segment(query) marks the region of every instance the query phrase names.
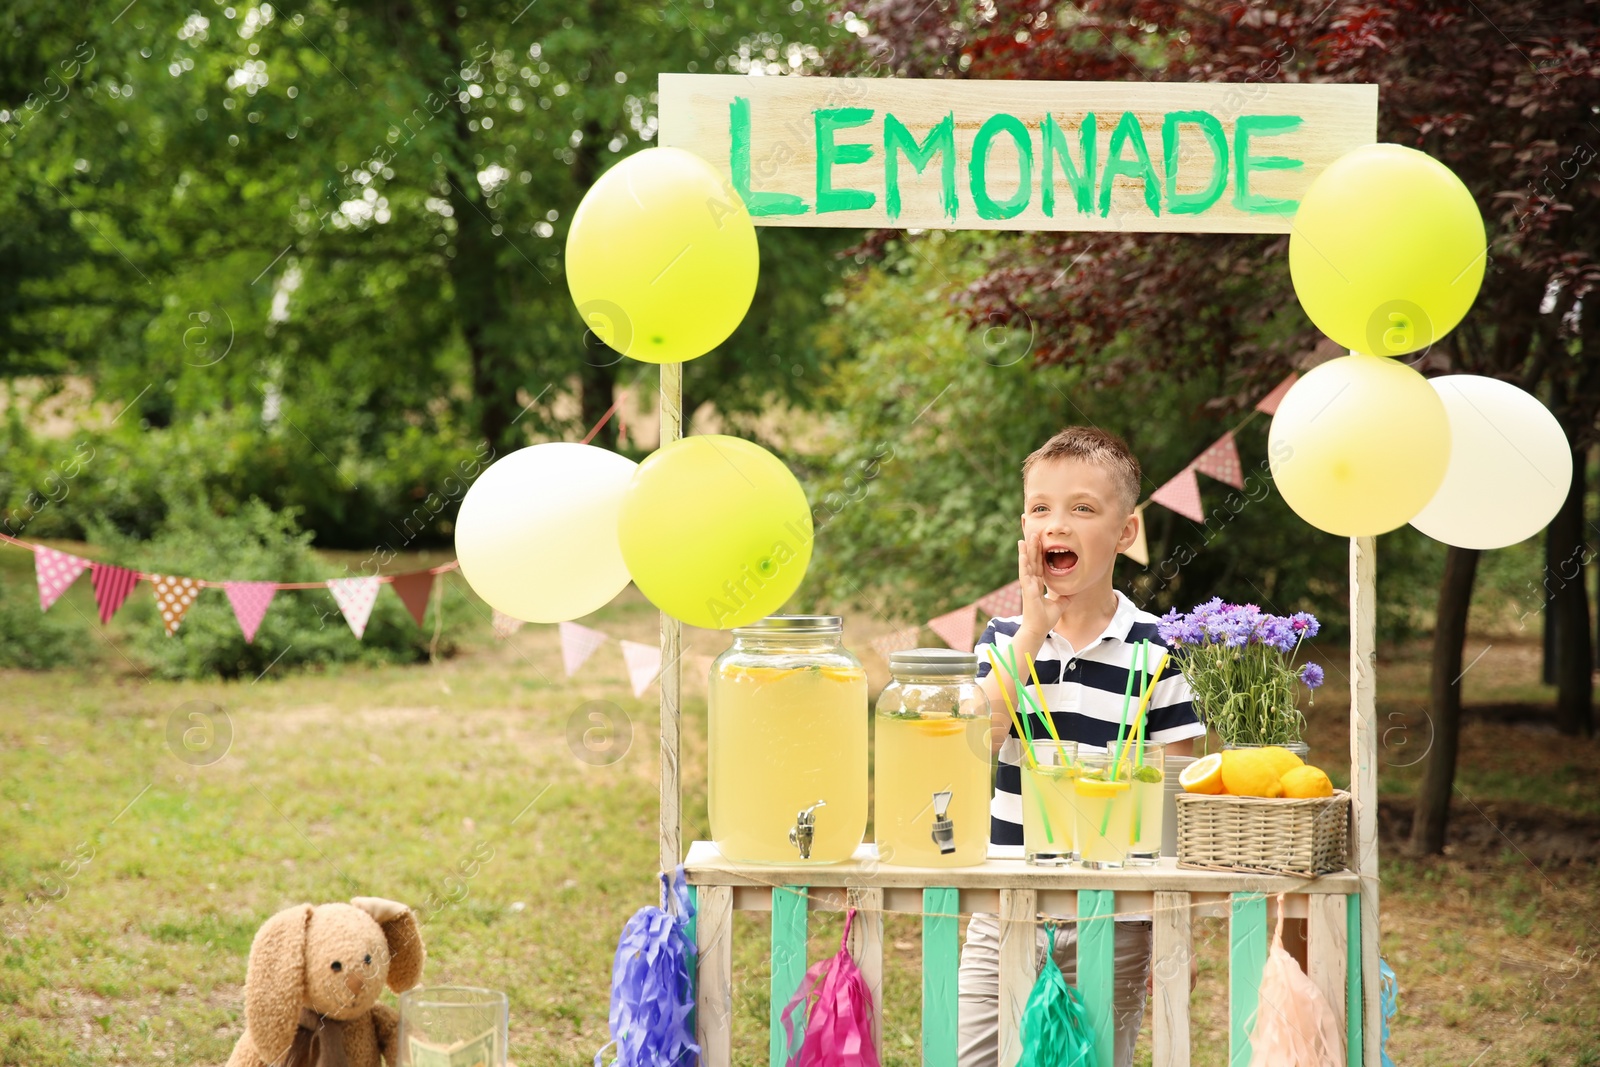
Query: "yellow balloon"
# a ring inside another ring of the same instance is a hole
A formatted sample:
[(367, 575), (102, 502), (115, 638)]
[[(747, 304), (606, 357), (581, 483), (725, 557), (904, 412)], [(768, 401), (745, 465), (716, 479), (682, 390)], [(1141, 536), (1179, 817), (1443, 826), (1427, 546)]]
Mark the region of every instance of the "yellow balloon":
[(1269, 430), (1269, 464), (1276, 486), (1292, 509), (1313, 527), (1342, 536), (1377, 535), (1406, 524), (1425, 508), (1443, 482), (1451, 451), (1450, 423), (1442, 400), (1424, 377), (1401, 361), (1354, 353), (1319, 365), (1296, 382), (1282, 399)]
[(566, 245), (566, 275), (571, 295), (586, 326), (611, 348), (637, 360), (653, 363), (682, 362), (706, 354), (734, 331), (749, 309), (759, 273), (759, 254), (753, 223), (741, 199), (710, 164), (685, 149), (653, 147), (624, 158), (599, 178), (585, 195), (573, 217)]
[(812, 549), (813, 523), (804, 491), (784, 463), (762, 447), (732, 436), (701, 434), (670, 443), (641, 462), (624, 496), (617, 526), (622, 555), (637, 587), (660, 609), (691, 625), (720, 630), (744, 625), (776, 612), (792, 595), (806, 572)]
[(1470, 308), (1480, 288), (1486, 264), (1485, 228), (1479, 209), (1464, 184), (1448, 167), (1422, 152), (1394, 144), (1371, 144), (1344, 154), (1319, 175), (1306, 192), (1293, 219), (1289, 256), (1292, 280), (1302, 308), (1321, 331), (1348, 350), (1393, 357), (1426, 348), (1454, 328)]

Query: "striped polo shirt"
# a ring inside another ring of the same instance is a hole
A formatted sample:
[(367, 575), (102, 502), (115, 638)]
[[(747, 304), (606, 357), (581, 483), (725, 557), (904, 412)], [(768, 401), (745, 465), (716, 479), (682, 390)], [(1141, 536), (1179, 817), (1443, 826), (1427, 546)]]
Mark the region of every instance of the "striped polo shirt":
[[(1121, 591), (1114, 590), (1118, 605), (1102, 635), (1079, 651), (1052, 630), (1034, 660), (1045, 705), (1061, 738), (1103, 748), (1115, 742), (1123, 711), (1124, 697), (1139, 640), (1152, 640), (1151, 669), (1165, 648), (1157, 632), (1158, 616), (1138, 609)], [(1156, 684), (1147, 712), (1146, 738), (1156, 742), (1173, 742), (1202, 735), (1206, 731), (1194, 712), (1191, 688), (1175, 661), (1169, 660)], [(991, 804), (991, 842), (998, 845), (1022, 846), (1021, 745), (1014, 723), (1000, 749), (995, 789)], [(1003, 653), (1021, 627), (1022, 615), (991, 619), (977, 647), (979, 679), (991, 673), (988, 649)], [(1035, 715), (1027, 725), (1037, 738), (1049, 736), (1041, 718)], [(1130, 720), (1138, 705), (1131, 705)]]

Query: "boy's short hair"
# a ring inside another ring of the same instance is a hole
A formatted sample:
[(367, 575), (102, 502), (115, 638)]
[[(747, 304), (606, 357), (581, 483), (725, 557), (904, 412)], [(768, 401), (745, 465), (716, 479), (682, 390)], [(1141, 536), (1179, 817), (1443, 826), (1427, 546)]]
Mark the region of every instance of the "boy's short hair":
[(1138, 500), (1142, 476), (1140, 464), (1121, 437), (1095, 427), (1073, 426), (1061, 430), (1026, 458), (1022, 466), (1024, 482), (1030, 469), (1040, 461), (1062, 459), (1077, 459), (1101, 466), (1111, 477), (1127, 510), (1131, 513)]

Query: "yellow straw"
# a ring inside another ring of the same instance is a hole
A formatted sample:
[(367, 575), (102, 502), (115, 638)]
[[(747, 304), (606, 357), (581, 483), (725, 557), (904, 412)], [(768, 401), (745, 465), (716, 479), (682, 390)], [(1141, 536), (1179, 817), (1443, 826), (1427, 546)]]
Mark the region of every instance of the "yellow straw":
[(1004, 685), (1003, 679), (999, 677), (1001, 668), (992, 647), (986, 649), (990, 659), (1005, 702), (1019, 737), (1024, 743), (1024, 750), (1030, 765), (1037, 769), (1039, 765), (1032, 748), (1031, 738), (1025, 730), (1011, 698)]
[[(1126, 759), (1128, 745), (1141, 728), (1144, 714), (1156, 685), (1170, 653), (1164, 652), (1150, 678), (1149, 684), (1143, 693), (1132, 726), (1122, 742), (1110, 771), (1109, 781), (1117, 780), (1120, 770)], [(1107, 832), (1110, 814), (1110, 805), (1108, 801), (1102, 820), (1101, 837)], [(1130, 767), (1129, 779), (1130, 787), (1132, 783), (1132, 772)]]
[(1165, 665), (1170, 655), (1170, 651), (1164, 651), (1152, 675), (1148, 686), (1143, 694), (1135, 716), (1133, 725), (1124, 739), (1117, 757), (1117, 767), (1121, 766), (1125, 759), (1128, 745), (1141, 729), (1143, 717)]
[[(992, 646), (985, 649), (991, 661), (992, 667), (1013, 722), (1024, 745), (1024, 753), (1030, 766), (1036, 770), (1040, 768), (1032, 747), (1032, 738), (1025, 729), (1000, 675), (1000, 664)], [(1048, 842), (1054, 844), (1054, 835), (1044, 803), (1043, 796), (1036, 794), (1037, 805), (1043, 828)], [(1014, 670), (1012, 676), (1015, 681)]]
[(1045, 725), (1052, 738), (1059, 746), (1062, 742), (1053, 723), (1053, 717), (1044, 696), (1044, 692), (1038, 678), (1032, 657), (1025, 654), (1025, 656), (1039, 701), (1043, 709)]

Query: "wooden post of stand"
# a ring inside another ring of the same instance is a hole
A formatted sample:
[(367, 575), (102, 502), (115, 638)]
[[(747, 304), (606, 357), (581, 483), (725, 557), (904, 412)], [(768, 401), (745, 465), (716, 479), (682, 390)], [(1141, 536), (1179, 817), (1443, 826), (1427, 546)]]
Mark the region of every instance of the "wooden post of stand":
[[(660, 710), (660, 870), (671, 872), (682, 861), (680, 790), (679, 780), (681, 667), (680, 657), (681, 625), (677, 619), (662, 611), (660, 623), (662, 669), (659, 678), (661, 701)], [(682, 437), (682, 363), (663, 363), (660, 372), (660, 447), (678, 440)]]
[(1350, 547), (1351, 684), (1351, 789), (1353, 801), (1353, 865), (1360, 878), (1360, 967), (1362, 994), (1359, 1003), (1347, 1003), (1347, 1011), (1362, 1014), (1363, 1065), (1377, 1067), (1381, 1061), (1382, 1016), (1380, 1003), (1377, 808), (1377, 749), (1375, 644), (1376, 588), (1375, 537), (1352, 537)]

